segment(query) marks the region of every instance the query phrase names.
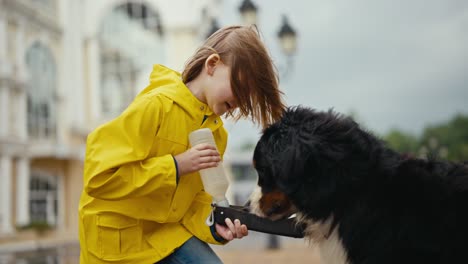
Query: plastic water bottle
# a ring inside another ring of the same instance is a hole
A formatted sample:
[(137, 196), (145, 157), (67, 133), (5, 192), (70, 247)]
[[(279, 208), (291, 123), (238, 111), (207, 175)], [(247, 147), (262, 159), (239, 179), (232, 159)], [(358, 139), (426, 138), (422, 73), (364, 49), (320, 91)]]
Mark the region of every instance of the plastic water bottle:
[[(205, 191), (213, 197), (214, 203), (218, 206), (229, 207), (229, 203), (226, 197), (226, 192), (229, 186), (229, 183), (226, 177), (222, 161), (220, 161), (217, 167), (214, 167), (200, 170), (200, 174)], [(202, 143), (206, 143), (216, 147), (213, 135), (209, 128), (203, 128), (193, 131), (189, 136), (189, 140), (192, 147)]]

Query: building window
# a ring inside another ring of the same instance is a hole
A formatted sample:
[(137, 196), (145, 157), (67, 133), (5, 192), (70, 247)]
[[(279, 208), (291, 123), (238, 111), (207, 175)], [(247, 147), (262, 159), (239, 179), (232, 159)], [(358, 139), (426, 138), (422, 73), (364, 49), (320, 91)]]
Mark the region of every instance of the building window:
[(102, 105), (102, 111), (105, 113), (119, 113), (127, 106), (133, 96), (133, 89), (136, 84), (137, 73), (137, 69), (131, 59), (123, 56), (123, 54), (116, 50), (106, 49), (101, 53), (102, 81), (101, 93), (102, 99), (101, 101)]
[(117, 115), (127, 107), (138, 91), (143, 88), (137, 81), (141, 79), (142, 74), (146, 75), (145, 80), (147, 80), (149, 72), (153, 64), (158, 63), (162, 63), (163, 49), (162, 41), (163, 33), (159, 15), (144, 4), (127, 1), (113, 9), (104, 19), (101, 25), (100, 32), (100, 54), (101, 74), (100, 78), (101, 96), (101, 110), (104, 116), (113, 116)]
[(231, 167), (232, 174), (234, 182), (235, 181), (256, 181), (257, 177), (257, 173), (254, 167), (250, 164), (232, 164)]
[(146, 30), (151, 31), (161, 36), (163, 33), (159, 15), (157, 13), (150, 9), (144, 4), (131, 2), (126, 3), (121, 5), (117, 7), (115, 11), (125, 13), (130, 20), (139, 24)]
[(33, 139), (55, 139), (56, 133), (56, 65), (50, 52), (51, 51), (36, 41), (26, 53), (26, 63), (29, 73), (30, 81), (27, 87), (27, 120), (29, 137)]
[(30, 193), (29, 210), (31, 223), (46, 223), (52, 226), (56, 225), (58, 212), (57, 187), (57, 177), (43, 174), (33, 173), (30, 179)]
[(227, 163), (231, 173), (232, 179), (230, 186), (230, 191), (234, 204), (244, 204), (248, 201), (250, 196), (254, 189), (258, 178), (257, 173), (250, 161), (246, 161), (232, 162)]

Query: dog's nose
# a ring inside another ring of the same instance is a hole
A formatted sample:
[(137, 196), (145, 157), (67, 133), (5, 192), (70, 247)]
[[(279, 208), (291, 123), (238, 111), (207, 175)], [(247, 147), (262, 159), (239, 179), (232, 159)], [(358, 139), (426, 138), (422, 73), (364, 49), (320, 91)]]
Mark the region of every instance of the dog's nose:
[(274, 203), (265, 213), (267, 217), (269, 217), (279, 212), (281, 208), (281, 204), (277, 203)]

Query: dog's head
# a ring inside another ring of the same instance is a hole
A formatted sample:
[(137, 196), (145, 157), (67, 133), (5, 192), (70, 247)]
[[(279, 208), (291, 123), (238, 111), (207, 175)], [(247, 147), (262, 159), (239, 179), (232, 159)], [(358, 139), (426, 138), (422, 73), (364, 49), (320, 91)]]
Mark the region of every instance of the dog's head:
[(368, 169), (371, 152), (370, 147), (377, 143), (376, 139), (360, 129), (356, 122), (349, 118), (331, 111), (325, 112), (320, 112), (304, 107), (288, 108), (281, 120), (266, 128), (255, 148), (253, 159), (254, 165), (258, 173), (258, 184), (261, 190), (261, 194), (251, 198), (251, 205), (255, 213), (274, 219), (285, 217), (297, 211), (304, 213), (311, 217), (327, 219), (330, 215), (332, 206), (340, 199), (345, 199), (344, 195), (354, 188), (353, 182), (360, 177), (359, 173)]

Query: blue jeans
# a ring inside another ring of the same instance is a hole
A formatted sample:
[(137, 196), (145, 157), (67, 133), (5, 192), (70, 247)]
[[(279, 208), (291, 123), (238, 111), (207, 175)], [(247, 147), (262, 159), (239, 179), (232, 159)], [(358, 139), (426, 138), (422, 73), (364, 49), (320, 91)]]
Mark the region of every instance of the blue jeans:
[(175, 252), (170, 255), (157, 263), (160, 264), (201, 264), (199, 263), (208, 264), (222, 264), (222, 261), (220, 259), (207, 243), (203, 242), (194, 236), (187, 241), (179, 248), (175, 250)]

